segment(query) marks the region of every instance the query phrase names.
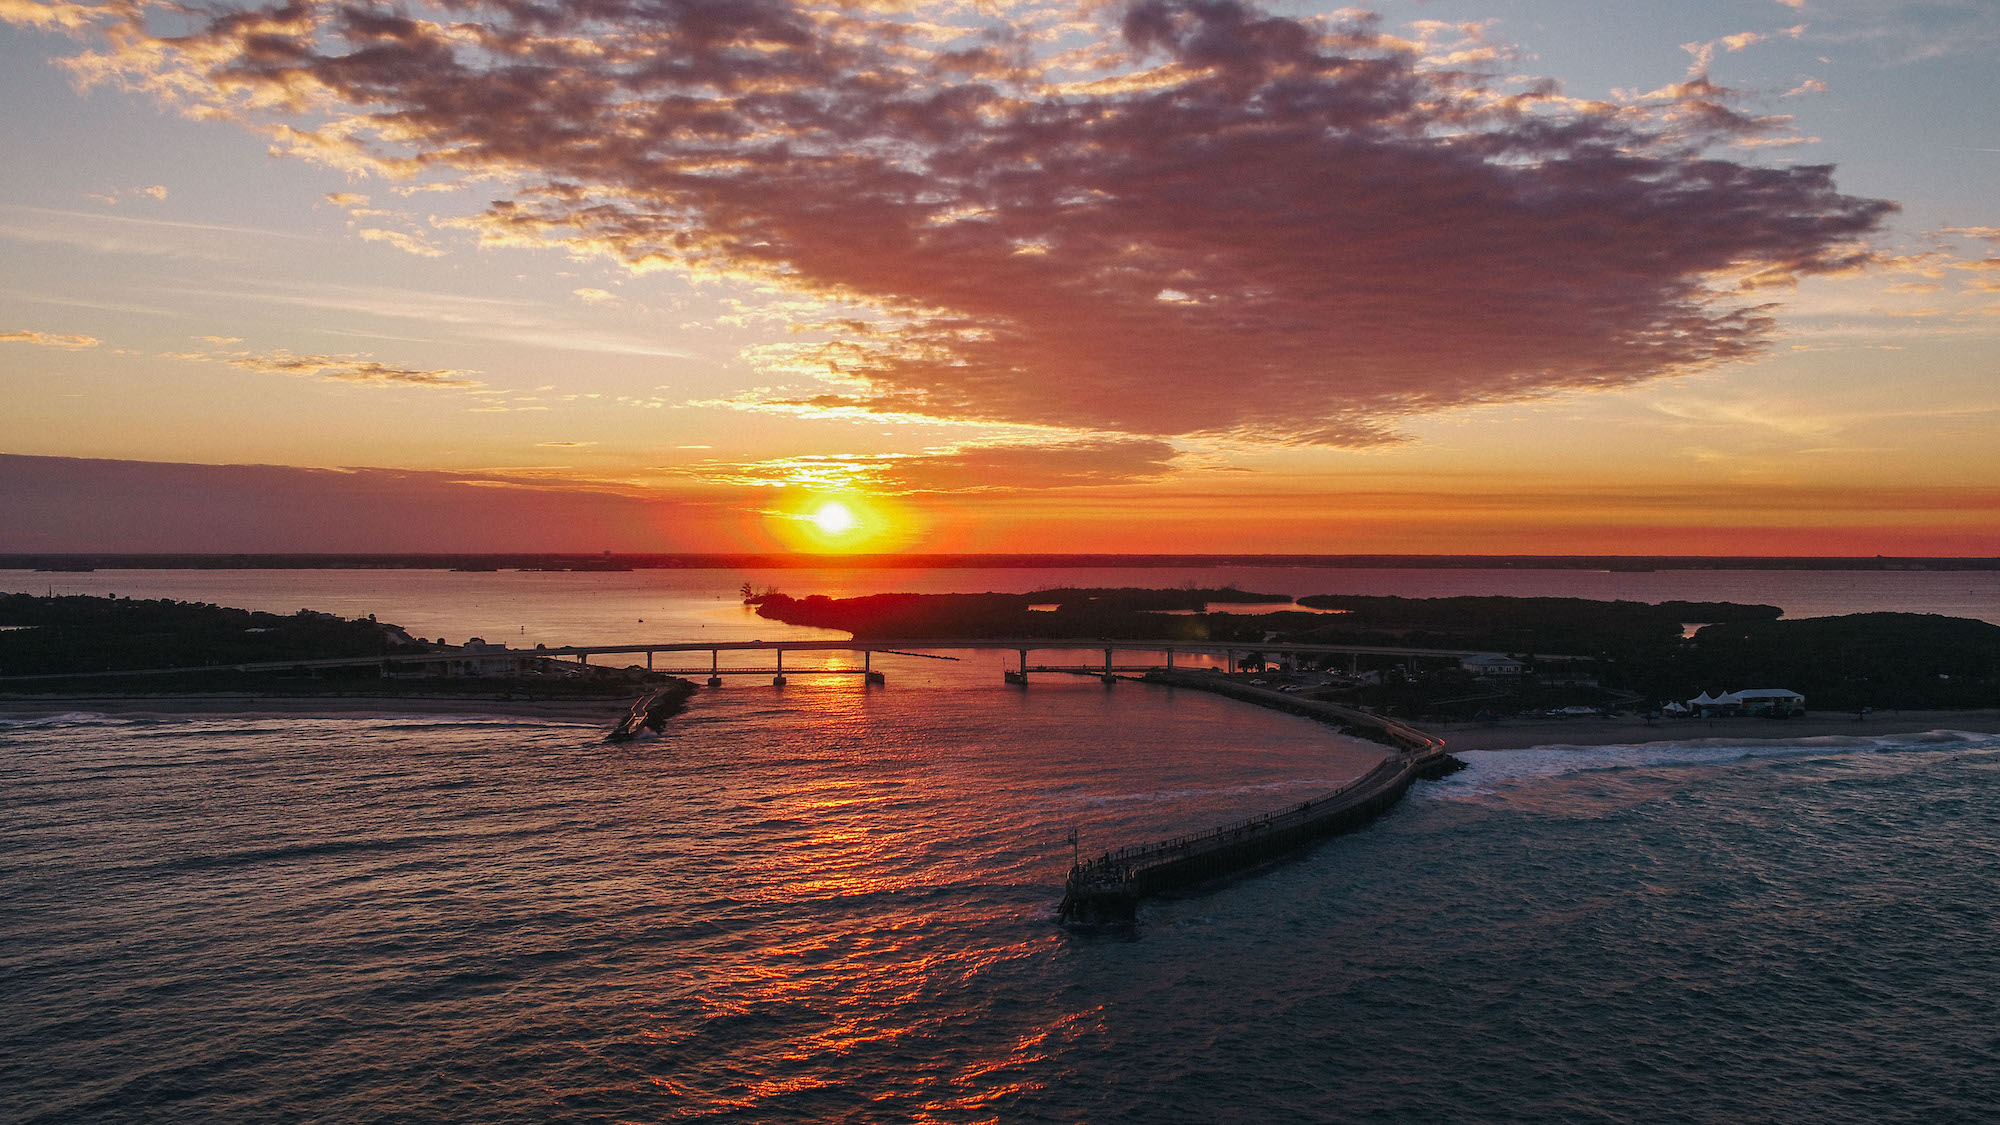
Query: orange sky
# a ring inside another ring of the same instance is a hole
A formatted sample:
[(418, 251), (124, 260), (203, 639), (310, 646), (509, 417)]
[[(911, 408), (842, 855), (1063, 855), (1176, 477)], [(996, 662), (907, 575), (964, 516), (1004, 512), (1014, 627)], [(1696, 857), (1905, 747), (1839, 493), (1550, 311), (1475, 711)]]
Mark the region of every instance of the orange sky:
[[(2000, 146), (1990, 134), (2000, 15), (1839, 0), (1621, 8), (1447, 0), (1385, 4), (1372, 22), (1343, 9), (1180, 3), (877, 6), (757, 0), (702, 30), (618, 0), (529, 29), (506, 5), (475, 3), (382, 19), (332, 7), (183, 23), (163, 6), (13, 0), (0, 6), (0, 244), (0, 550), (677, 550), (2000, 555)], [(832, 500), (852, 521), (813, 519)]]

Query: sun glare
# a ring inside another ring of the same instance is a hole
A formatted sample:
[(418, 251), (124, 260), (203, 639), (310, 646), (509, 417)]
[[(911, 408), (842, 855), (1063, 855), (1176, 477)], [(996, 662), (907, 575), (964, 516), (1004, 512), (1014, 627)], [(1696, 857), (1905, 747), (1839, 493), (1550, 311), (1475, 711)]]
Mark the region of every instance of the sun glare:
[(764, 511), (766, 533), (787, 551), (834, 554), (889, 550), (907, 546), (921, 536), (921, 520), (893, 499), (849, 491), (831, 495), (826, 493), (788, 497)]
[(839, 501), (826, 501), (820, 505), (810, 518), (822, 534), (830, 536), (840, 536), (854, 529), (859, 522), (854, 514), (846, 505)]

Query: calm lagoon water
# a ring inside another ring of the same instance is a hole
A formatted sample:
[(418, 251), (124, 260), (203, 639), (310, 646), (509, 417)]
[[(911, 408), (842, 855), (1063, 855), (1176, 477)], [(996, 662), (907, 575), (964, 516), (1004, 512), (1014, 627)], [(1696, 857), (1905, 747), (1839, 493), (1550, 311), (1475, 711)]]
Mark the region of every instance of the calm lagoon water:
[[(703, 693), (662, 739), (608, 748), (594, 727), (473, 715), (309, 720), (12, 716), (0, 729), (0, 1121), (75, 1121), (1986, 1121), (1999, 1101), (2000, 732), (1480, 753), (1369, 828), (1210, 894), (1149, 903), (1130, 934), (1068, 935), (1053, 924), (1071, 828), (1101, 847), (1282, 806), (1363, 770), (1374, 752), (1309, 723), (1193, 693), (1052, 679), (1023, 692), (1000, 688), (995, 661), (885, 659), (888, 688), (805, 680)], [(16, 577), (22, 590), (57, 576), (102, 592), (377, 615), (431, 636), (623, 641), (641, 624), (770, 638), (780, 626), (744, 616), (730, 595), (744, 579), (801, 592), (1132, 584), (1132, 573), (933, 573), (926, 588), (873, 572), (821, 584), (802, 574), (449, 575), (399, 572), (138, 572)], [(1713, 584), (1660, 597), (1735, 597), (1827, 612), (1889, 607), (1994, 617), (1990, 576), (1894, 576), (1958, 584), (1855, 592), (1720, 593), (1729, 576), (1657, 574), (1605, 579)], [(1251, 570), (1238, 584), (1296, 595), (1362, 586), (1292, 586)]]

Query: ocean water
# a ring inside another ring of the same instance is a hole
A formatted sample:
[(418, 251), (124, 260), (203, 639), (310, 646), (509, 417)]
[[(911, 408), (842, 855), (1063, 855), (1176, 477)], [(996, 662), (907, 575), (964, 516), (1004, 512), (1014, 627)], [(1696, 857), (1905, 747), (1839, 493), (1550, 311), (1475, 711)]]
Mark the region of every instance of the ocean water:
[(1202, 895), (1148, 902), (1131, 932), (1072, 935), (1053, 921), (1073, 826), (1091, 848), (1284, 805), (1363, 770), (1375, 752), (1306, 722), (1194, 693), (1074, 680), (1010, 692), (989, 685), (902, 692), (847, 685), (704, 694), (662, 739), (607, 747), (594, 727), (466, 716), (286, 719), (11, 717), (0, 730), (0, 1121), (79, 1121), (1986, 1121), (2000, 1102), (2000, 733), (1747, 745), (1716, 742), (1468, 754), (1471, 768), (1413, 794), (1374, 826)]
[(306, 608), (353, 617), (373, 614), (421, 636), (459, 643), (471, 636), (516, 646), (843, 636), (832, 631), (786, 626), (756, 616), (740, 604), (740, 586), (841, 597), (893, 592), (1021, 592), (1060, 587), (1227, 587), (1298, 597), (1324, 593), (1434, 597), (1470, 595), (1556, 596), (1647, 601), (1718, 600), (1780, 605), (1791, 618), (1880, 611), (1935, 613), (2000, 623), (2000, 572), (1668, 571), (1635, 573), (1564, 570), (1350, 569), (1239, 566), (1211, 568), (1142, 568), (875, 570), (645, 570), (617, 573), (463, 573), (415, 570), (106, 570), (81, 575), (0, 570), (0, 591), (175, 598), (280, 613)]
[[(1000, 652), (951, 662), (878, 655), (888, 686), (800, 677), (782, 691), (746, 679), (698, 696), (662, 737), (612, 748), (594, 726), (465, 714), (298, 719), (109, 716), (85, 712), (0, 716), (0, 1121), (1148, 1122), (1275, 1121), (1991, 1121), (1999, 1104), (2000, 731), (1471, 753), (1467, 771), (1426, 784), (1371, 827), (1204, 894), (1148, 902), (1130, 932), (1069, 934), (1053, 918), (1076, 829), (1084, 849), (1112, 848), (1285, 806), (1365, 771), (1379, 751), (1307, 722), (1193, 692), (1049, 676), (1022, 692), (999, 685)], [(790, 635), (733, 604), (737, 574), (445, 575), (415, 572), (103, 573), (83, 577), (119, 593), (380, 615), (430, 635), (622, 640), (629, 625), (733, 637)], [(1815, 605), (1823, 613), (1888, 608), (1997, 617), (1973, 576), (1838, 576), (1771, 594), (1660, 592)], [(994, 574), (1020, 586), (1129, 582), (1088, 572)]]

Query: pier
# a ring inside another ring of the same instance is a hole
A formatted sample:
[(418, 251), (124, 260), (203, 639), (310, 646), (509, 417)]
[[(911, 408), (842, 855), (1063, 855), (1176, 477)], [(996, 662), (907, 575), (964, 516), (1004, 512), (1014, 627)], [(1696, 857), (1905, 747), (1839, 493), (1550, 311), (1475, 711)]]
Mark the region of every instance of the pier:
[(1112, 850), (1071, 867), (1057, 915), (1065, 925), (1087, 926), (1132, 923), (1142, 898), (1195, 887), (1288, 855), (1317, 840), (1361, 827), (1393, 806), (1416, 780), (1443, 776), (1463, 766), (1444, 751), (1442, 741), (1408, 725), (1348, 707), (1307, 700), (1210, 675), (1155, 672), (1146, 681), (1210, 691), (1324, 721), (1355, 735), (1386, 743), (1392, 753), (1368, 773), (1320, 797), (1206, 832)]

